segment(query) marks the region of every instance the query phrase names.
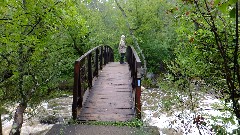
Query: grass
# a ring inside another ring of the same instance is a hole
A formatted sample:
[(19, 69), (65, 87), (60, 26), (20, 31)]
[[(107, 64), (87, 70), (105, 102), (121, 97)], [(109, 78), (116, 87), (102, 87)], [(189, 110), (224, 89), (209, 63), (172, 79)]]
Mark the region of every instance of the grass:
[(90, 121), (84, 122), (74, 121), (72, 118), (69, 122), (69, 124), (77, 124), (92, 125), (96, 125), (111, 126), (122, 126), (135, 127), (139, 127), (143, 126), (143, 121), (138, 119), (133, 119), (130, 121), (123, 122), (105, 121), (107, 122), (99, 121)]

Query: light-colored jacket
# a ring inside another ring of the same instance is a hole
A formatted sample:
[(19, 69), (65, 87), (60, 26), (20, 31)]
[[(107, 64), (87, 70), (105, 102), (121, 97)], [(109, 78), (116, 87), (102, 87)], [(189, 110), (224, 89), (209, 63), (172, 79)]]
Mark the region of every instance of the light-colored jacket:
[(119, 53), (126, 53), (126, 46), (127, 48), (125, 41), (125, 36), (123, 35), (122, 34), (121, 39), (119, 44), (119, 48), (117, 49), (119, 49)]

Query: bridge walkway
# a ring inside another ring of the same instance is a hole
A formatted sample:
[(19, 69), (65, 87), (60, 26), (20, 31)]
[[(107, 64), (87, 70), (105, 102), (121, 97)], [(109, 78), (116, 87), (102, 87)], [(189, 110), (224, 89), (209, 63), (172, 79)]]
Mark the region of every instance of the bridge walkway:
[(85, 102), (84, 101), (83, 106), (78, 117), (78, 120), (83, 121), (126, 121), (130, 120), (135, 117), (134, 112), (134, 104), (133, 102), (131, 81), (131, 75), (128, 64), (121, 64), (118, 62), (110, 62), (100, 71), (99, 75), (95, 81), (94, 80), (93, 85), (89, 92)]

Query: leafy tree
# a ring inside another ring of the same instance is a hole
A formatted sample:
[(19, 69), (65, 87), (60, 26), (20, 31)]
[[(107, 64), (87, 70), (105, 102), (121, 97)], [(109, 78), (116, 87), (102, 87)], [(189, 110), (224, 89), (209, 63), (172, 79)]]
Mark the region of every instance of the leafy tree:
[[(1, 35), (0, 43), (1, 67), (0, 97), (2, 101), (14, 103), (19, 103), (14, 116), (14, 120), (11, 132), (10, 134), (20, 134), (20, 130), (23, 122), (23, 114), (26, 108), (35, 105), (48, 96), (53, 88), (55, 88), (59, 78), (66, 74), (71, 75), (72, 72), (68, 72), (72, 69), (72, 61), (78, 57), (76, 54), (82, 55), (83, 52), (81, 47), (81, 52), (76, 52), (78, 51), (76, 47), (82, 46), (74, 44), (85, 36), (87, 32), (84, 20), (77, 11), (75, 3), (72, 1), (63, 1), (47, 0), (35, 2), (31, 0), (27, 1), (23, 0), (24, 1), (1, 1), (0, 27)], [(76, 21), (76, 24), (71, 24), (71, 21)], [(79, 33), (75, 37), (72, 35), (76, 33)]]
[(139, 45), (143, 51), (142, 51), (146, 57), (147, 65), (150, 72), (159, 72), (160, 70), (164, 71), (165, 66), (164, 61), (170, 61), (173, 57), (173, 49), (175, 45), (175, 41), (174, 40), (176, 36), (175, 27), (173, 20), (173, 16), (167, 13), (168, 9), (172, 7), (176, 3), (169, 1), (168, 2), (161, 0), (154, 0), (150, 1), (146, 0), (133, 0), (131, 1), (119, 2), (127, 17), (129, 24), (129, 29), (134, 34)]
[(87, 10), (82, 10), (80, 11), (88, 23), (87, 23), (89, 30), (89, 39), (88, 46), (96, 46), (100, 44), (107, 44), (114, 48), (115, 54), (118, 54), (117, 47), (118, 49), (118, 45), (120, 38), (120, 36), (123, 34), (127, 35), (127, 40), (129, 40), (129, 38), (127, 34), (127, 29), (124, 22), (123, 18), (121, 15), (121, 13), (117, 8), (113, 0), (105, 1), (106, 0), (101, 1), (93, 0), (89, 2), (85, 2), (85, 6)]
[(240, 125), (240, 112), (239, 97), (240, 99), (239, 90), (240, 82), (238, 78), (240, 77), (239, 70), (239, 61), (238, 26), (238, 12), (237, 0), (226, 1), (216, 0), (218, 1), (196, 0), (190, 1), (182, 1), (183, 3), (178, 4), (180, 11), (174, 11), (173, 13), (177, 19), (179, 27), (177, 30), (179, 43), (175, 50), (176, 59), (170, 67), (170, 70), (174, 76), (173, 81), (180, 81), (179, 87), (183, 86), (187, 89), (186, 82), (199, 81), (203, 80), (210, 88), (215, 90), (213, 94), (216, 95), (220, 92), (220, 98), (227, 102), (231, 101), (232, 105), (231, 108), (227, 108), (227, 110), (231, 110), (237, 118)]

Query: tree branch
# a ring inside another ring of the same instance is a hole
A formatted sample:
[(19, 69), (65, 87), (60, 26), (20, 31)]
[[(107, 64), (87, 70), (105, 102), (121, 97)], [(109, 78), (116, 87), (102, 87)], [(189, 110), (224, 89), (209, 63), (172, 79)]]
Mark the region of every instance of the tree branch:
[(145, 57), (141, 49), (138, 44), (136, 37), (134, 36), (133, 29), (132, 30), (128, 21), (127, 16), (124, 10), (120, 5), (117, 0), (115, 0), (116, 3), (118, 7), (121, 11), (123, 15), (126, 20), (126, 24), (129, 30), (130, 34), (132, 37), (135, 44), (135, 45), (138, 49), (139, 50), (144, 62), (144, 68), (145, 72), (144, 70), (145, 73), (147, 69)]
[(210, 29), (206, 27), (202, 24), (196, 21), (196, 19), (193, 19), (191, 18), (192, 21), (203, 28), (203, 29), (207, 30), (211, 30)]
[[(29, 32), (28, 31), (27, 35), (31, 34), (39, 23), (41, 22), (42, 18), (40, 17), (38, 17), (38, 19), (35, 25), (33, 25), (33, 26)], [(46, 11), (44, 15), (48, 12), (52, 12), (50, 11), (54, 8), (51, 8), (47, 11)], [(56, 5), (60, 3), (60, 1), (59, 1), (54, 4), (55, 5)], [(25, 1), (26, 0), (24, 0), (24, 1)]]
[(204, 19), (208, 24), (211, 28), (213, 26), (209, 23), (211, 22), (208, 22), (208, 21), (205, 17), (204, 13), (202, 12), (200, 8), (197, 0), (194, 0), (195, 5)]
[(13, 20), (10, 18), (0, 18), (0, 20)]
[(36, 27), (41, 21), (42, 20), (39, 16), (38, 20), (34, 26), (33, 24), (33, 27), (31, 29), (27, 34), (28, 35), (32, 33)]

